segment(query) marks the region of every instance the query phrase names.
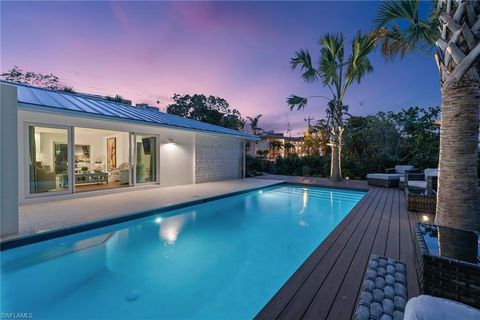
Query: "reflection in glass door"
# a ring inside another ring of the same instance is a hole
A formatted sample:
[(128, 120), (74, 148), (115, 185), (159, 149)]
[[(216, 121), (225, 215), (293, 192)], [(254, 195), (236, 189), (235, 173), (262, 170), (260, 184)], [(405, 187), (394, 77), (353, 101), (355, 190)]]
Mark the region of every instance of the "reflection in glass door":
[(135, 176), (135, 183), (156, 182), (157, 180), (157, 137), (152, 135), (147, 135), (135, 134), (135, 153), (136, 157)]
[(28, 177), (29, 183), (29, 194), (69, 192), (69, 188), (69, 151), (69, 132), (67, 128), (36, 126), (28, 126), (28, 143), (29, 173)]

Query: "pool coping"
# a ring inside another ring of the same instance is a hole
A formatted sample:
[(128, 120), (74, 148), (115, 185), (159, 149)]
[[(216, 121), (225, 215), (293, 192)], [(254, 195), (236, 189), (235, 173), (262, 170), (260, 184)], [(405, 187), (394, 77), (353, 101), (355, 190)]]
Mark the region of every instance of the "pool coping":
[(368, 192), (370, 189), (338, 186), (328, 186), (320, 184), (303, 183), (297, 182), (279, 181), (267, 186), (254, 187), (249, 189), (236, 191), (189, 201), (172, 204), (153, 209), (144, 210), (142, 211), (115, 217), (98, 220), (37, 233), (35, 234), (29, 234), (10, 239), (0, 242), (0, 252), (16, 248), (61, 237), (88, 231), (150, 216), (184, 208), (242, 194), (262, 189), (278, 186), (283, 184), (288, 185), (294, 185), (308, 187), (319, 187), (329, 189), (335, 189), (355, 191)]

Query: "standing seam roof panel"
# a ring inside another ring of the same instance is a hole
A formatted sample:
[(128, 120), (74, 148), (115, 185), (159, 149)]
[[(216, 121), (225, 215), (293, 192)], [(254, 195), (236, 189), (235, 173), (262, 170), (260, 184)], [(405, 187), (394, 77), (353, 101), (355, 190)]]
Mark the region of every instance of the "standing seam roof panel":
[(174, 127), (226, 134), (250, 138), (256, 138), (255, 136), (238, 131), (174, 115), (164, 113), (159, 111), (139, 108), (111, 101), (105, 101), (100, 98), (79, 94), (74, 94), (33, 87), (29, 86), (0, 81), (17, 87), (18, 101), (25, 104), (36, 105), (53, 108), (60, 110), (67, 110), (118, 118), (133, 120), (154, 124), (164, 125)]

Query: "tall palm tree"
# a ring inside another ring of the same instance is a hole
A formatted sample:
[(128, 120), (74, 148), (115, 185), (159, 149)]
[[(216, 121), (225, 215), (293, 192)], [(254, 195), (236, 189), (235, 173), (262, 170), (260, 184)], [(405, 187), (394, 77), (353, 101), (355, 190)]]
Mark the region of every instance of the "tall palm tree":
[(319, 96), (303, 97), (292, 95), (286, 100), (291, 110), (295, 109), (300, 110), (305, 108), (311, 98), (322, 98), (328, 101), (326, 110), (327, 120), (330, 130), (329, 145), (332, 151), (330, 177), (331, 181), (341, 181), (342, 177), (341, 172), (342, 134), (343, 136), (344, 117), (348, 110), (343, 101), (347, 91), (353, 82), (359, 83), (367, 73), (373, 72), (373, 68), (367, 56), (375, 49), (376, 38), (374, 34), (362, 34), (359, 30), (352, 41), (351, 54), (345, 58), (345, 42), (343, 34), (326, 34), (320, 38), (320, 57), (318, 65), (314, 67), (310, 54), (307, 49), (297, 51), (295, 57), (290, 60), (291, 69), (301, 68), (303, 81), (310, 83), (321, 81), (322, 85), (330, 91), (331, 97)]
[(434, 221), (438, 224), (480, 231), (480, 202), (477, 165), (480, 94), (480, 1), (462, 0), (439, 0), (432, 8), (430, 16), (421, 17), (419, 0), (386, 1), (380, 5), (376, 22), (382, 36), (381, 48), (384, 56), (389, 59), (420, 51), (432, 56), (435, 60), (438, 66), (442, 99), (441, 114), (439, 172), (436, 217)]
[(262, 117), (262, 114), (259, 114), (254, 117), (251, 117), (247, 116), (247, 118), (250, 123), (252, 134), (257, 135), (261, 134), (264, 130), (258, 126), (259, 119)]

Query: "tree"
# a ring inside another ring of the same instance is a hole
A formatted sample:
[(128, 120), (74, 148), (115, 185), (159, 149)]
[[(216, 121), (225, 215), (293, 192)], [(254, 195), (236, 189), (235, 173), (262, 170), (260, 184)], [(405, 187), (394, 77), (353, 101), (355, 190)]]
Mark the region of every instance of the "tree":
[(436, 216), (434, 221), (438, 224), (480, 231), (480, 197), (478, 189), (478, 170), (477, 166), (480, 93), (480, 1), (458, 0), (438, 0), (436, 6), (432, 6), (431, 15), (421, 16), (419, 0), (384, 1), (379, 7), (376, 23), (382, 37), (380, 43), (383, 55), (388, 59), (420, 51), (433, 56), (438, 66), (442, 99), (441, 113), (439, 171)]
[(7, 81), (16, 83), (23, 84), (45, 88), (53, 90), (60, 90), (68, 92), (74, 92), (73, 87), (68, 87), (60, 82), (58, 77), (52, 74), (45, 74), (22, 70), (17, 65), (12, 68), (4, 73), (0, 74), (0, 78)]
[(120, 95), (118, 95), (118, 94), (113, 97), (111, 96), (106, 96), (105, 98), (106, 100), (115, 102), (120, 103), (132, 105), (132, 101), (124, 98)]
[(318, 66), (314, 67), (308, 50), (297, 51), (295, 57), (290, 60), (291, 69), (300, 68), (302, 72), (301, 76), (305, 82), (311, 83), (319, 81), (330, 91), (332, 97), (320, 96), (303, 97), (292, 95), (286, 100), (291, 110), (295, 109), (300, 110), (305, 108), (311, 98), (322, 98), (328, 100), (326, 111), (326, 122), (330, 128), (329, 139), (329, 145), (331, 149), (331, 161), (330, 180), (335, 181), (342, 181), (341, 167), (342, 141), (344, 117), (348, 112), (348, 108), (343, 101), (347, 91), (353, 82), (360, 83), (365, 75), (373, 71), (368, 55), (374, 50), (376, 42), (376, 34), (362, 34), (359, 30), (352, 41), (351, 54), (345, 58), (345, 43), (343, 34), (325, 34), (319, 41), (321, 48)]
[(308, 155), (319, 155), (321, 148), (321, 141), (315, 135), (310, 132), (307, 131), (303, 138), (303, 145), (302, 143), (303, 152)]
[(258, 114), (257, 116), (253, 117), (247, 116), (247, 118), (250, 123), (251, 130), (252, 134), (257, 135), (258, 135), (264, 132), (264, 131), (262, 128), (258, 127), (258, 123), (261, 116), (262, 118), (262, 114)]
[(431, 107), (427, 109), (416, 107), (411, 107), (398, 112), (388, 112), (385, 116), (389, 122), (395, 125), (397, 132), (402, 136), (398, 146), (399, 152), (399, 158), (401, 163), (408, 163), (418, 168), (432, 168), (438, 166), (439, 130), (439, 123), (438, 125), (440, 107)]
[(320, 155), (326, 155), (328, 152), (329, 143), (330, 129), (325, 119), (321, 119), (317, 121), (317, 122), (313, 127), (313, 132), (316, 137), (318, 140), (318, 144)]
[(232, 129), (239, 130), (243, 128), (243, 120), (240, 113), (237, 109), (232, 109), (227, 101), (223, 98), (212, 96), (206, 96), (202, 94), (186, 95), (175, 94), (172, 98), (174, 102), (166, 107), (167, 113), (173, 114), (188, 118)]
[(288, 141), (284, 143), (284, 146), (283, 146), (286, 153), (286, 154), (290, 154), (292, 150), (295, 152), (295, 145), (292, 143)]
[(73, 87), (71, 86), (65, 86), (65, 88), (64, 86), (62, 90), (61, 88), (61, 91), (69, 93), (76, 93)]
[(351, 116), (346, 123), (344, 136), (345, 148), (344, 158), (345, 174), (350, 177), (364, 179), (368, 173), (375, 172), (384, 172), (385, 169), (391, 167), (396, 164), (399, 158), (401, 136), (392, 120), (384, 113), (380, 113), (375, 116), (368, 116), (364, 117), (358, 116)]
[(283, 148), (283, 144), (281, 141), (277, 140), (274, 140), (270, 141), (269, 145), (272, 156), (272, 158), (276, 158), (280, 150), (281, 149)]

